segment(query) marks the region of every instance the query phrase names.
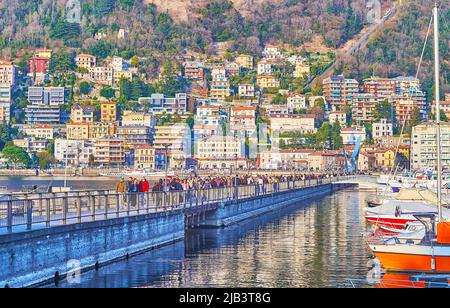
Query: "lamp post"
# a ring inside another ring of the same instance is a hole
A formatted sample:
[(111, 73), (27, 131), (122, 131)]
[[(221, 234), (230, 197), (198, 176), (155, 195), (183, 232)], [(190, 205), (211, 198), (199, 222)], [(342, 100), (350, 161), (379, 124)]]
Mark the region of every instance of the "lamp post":
[(72, 147), (69, 145), (67, 145), (65, 152), (65, 164), (64, 181), (64, 188), (68, 187), (67, 186), (67, 176), (68, 160), (68, 150)]
[(163, 145), (165, 149), (165, 176), (164, 191), (167, 192), (167, 186), (168, 170), (168, 149), (170, 145), (171, 144), (163, 144)]

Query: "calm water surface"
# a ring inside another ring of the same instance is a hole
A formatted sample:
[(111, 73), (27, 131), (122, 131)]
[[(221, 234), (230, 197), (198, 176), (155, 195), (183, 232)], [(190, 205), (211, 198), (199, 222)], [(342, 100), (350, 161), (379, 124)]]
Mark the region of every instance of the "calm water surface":
[(190, 230), (184, 241), (134, 257), (128, 260), (103, 267), (97, 272), (92, 271), (82, 275), (81, 284), (72, 285), (62, 282), (59, 287), (256, 287), (333, 287), (348, 286), (347, 278), (365, 278), (368, 270), (366, 265), (370, 254), (362, 238), (362, 233), (367, 228), (362, 210), (366, 193), (347, 190), (317, 200), (305, 201), (275, 213), (265, 215), (227, 228)]

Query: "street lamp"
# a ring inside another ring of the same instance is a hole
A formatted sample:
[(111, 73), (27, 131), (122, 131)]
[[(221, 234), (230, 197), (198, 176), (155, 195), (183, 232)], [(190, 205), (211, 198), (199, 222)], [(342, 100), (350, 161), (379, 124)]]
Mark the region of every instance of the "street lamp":
[(71, 149), (71, 145), (67, 145), (65, 152), (65, 164), (64, 181), (64, 188), (68, 187), (67, 186), (67, 176), (68, 160), (68, 150)]
[(168, 147), (169, 149), (170, 144), (163, 144), (163, 145), (165, 149), (165, 178), (164, 191), (167, 192), (167, 186), (168, 170)]

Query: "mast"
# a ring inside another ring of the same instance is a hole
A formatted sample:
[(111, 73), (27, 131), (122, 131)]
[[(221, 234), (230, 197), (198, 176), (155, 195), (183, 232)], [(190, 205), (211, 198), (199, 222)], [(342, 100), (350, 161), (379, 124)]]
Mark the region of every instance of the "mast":
[(442, 214), (441, 201), (442, 177), (441, 154), (441, 139), (440, 116), (440, 92), (439, 79), (440, 75), (439, 54), (439, 27), (438, 10), (437, 1), (433, 10), (434, 20), (434, 54), (435, 76), (435, 92), (436, 114), (437, 146), (437, 199), (438, 199), (437, 203), (439, 216), (438, 217), (438, 222), (443, 220)]

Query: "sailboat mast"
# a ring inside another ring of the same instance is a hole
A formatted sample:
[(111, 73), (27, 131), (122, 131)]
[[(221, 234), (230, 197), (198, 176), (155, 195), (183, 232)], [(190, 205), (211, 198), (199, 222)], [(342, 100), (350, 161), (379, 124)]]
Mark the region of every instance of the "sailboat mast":
[(441, 153), (441, 139), (440, 116), (440, 92), (439, 79), (440, 75), (439, 52), (439, 27), (438, 10), (437, 1), (433, 10), (434, 16), (434, 53), (435, 75), (435, 93), (436, 115), (436, 124), (437, 136), (436, 140), (437, 144), (437, 193), (438, 205), (439, 221), (443, 221), (441, 203), (442, 194), (441, 196), (442, 182), (442, 176)]

